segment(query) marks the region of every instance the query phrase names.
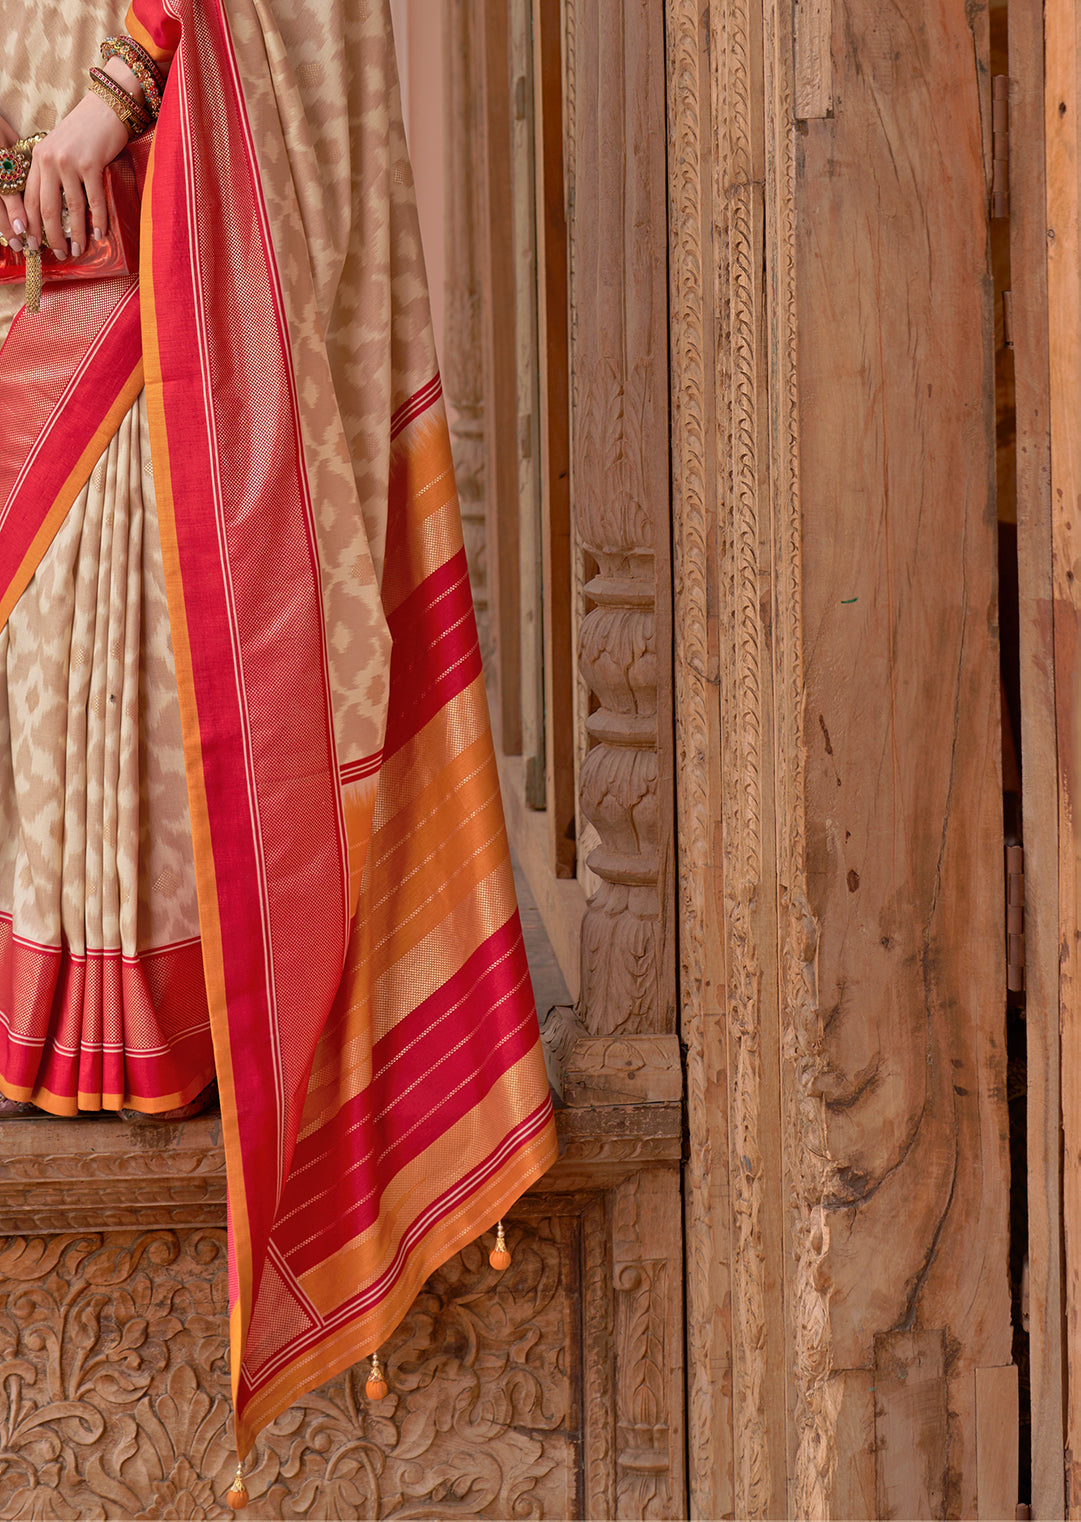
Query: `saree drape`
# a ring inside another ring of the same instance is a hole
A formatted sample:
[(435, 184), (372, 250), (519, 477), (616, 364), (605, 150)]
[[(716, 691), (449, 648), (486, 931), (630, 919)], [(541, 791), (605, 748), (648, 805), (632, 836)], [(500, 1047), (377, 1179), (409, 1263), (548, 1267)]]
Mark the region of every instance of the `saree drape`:
[(34, 330), (48, 329), (59, 356), (0, 460), (0, 618), (16, 609), (105, 449), (135, 408), (149, 436), (190, 816), (201, 958), (229, 1169), (232, 1366), (239, 1452), (280, 1409), (386, 1340), (430, 1270), (493, 1223), (554, 1158), (554, 1131), (504, 832), (385, 4), (292, 0), (134, 0), (127, 27), (172, 66), (153, 146), (145, 161), (140, 279), (99, 283), (91, 300), (48, 291), (40, 319), (17, 318), (0, 357), (7, 384), (34, 375)]

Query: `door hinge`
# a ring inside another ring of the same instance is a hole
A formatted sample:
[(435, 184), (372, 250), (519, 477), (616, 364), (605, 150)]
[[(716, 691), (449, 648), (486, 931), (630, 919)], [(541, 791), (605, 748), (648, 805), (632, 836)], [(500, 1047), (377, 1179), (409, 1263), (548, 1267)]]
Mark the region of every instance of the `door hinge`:
[(1025, 991), (1024, 870), (1023, 847), (1019, 845), (1006, 845), (1006, 925), (1007, 947), (1007, 992), (1019, 993)]
[(991, 217), (996, 219), (1009, 217), (1009, 76), (997, 75), (992, 78), (992, 160)]

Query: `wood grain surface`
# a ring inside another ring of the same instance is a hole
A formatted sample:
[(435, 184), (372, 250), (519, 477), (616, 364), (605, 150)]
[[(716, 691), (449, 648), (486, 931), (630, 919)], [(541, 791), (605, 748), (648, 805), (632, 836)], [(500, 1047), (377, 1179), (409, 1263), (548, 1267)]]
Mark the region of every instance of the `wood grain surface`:
[(1047, 75), (1045, 89), (1047, 232), (1053, 601), (1058, 772), (1059, 868), (1059, 1017), (1061, 1034), (1063, 1159), (1063, 1214), (1065, 1245), (1065, 1324), (1073, 1345), (1067, 1377), (1066, 1468), (1066, 1516), (1081, 1516), (1081, 1386), (1077, 1366), (1077, 1329), (1081, 1312), (1081, 970), (1078, 951), (1081, 916), (1081, 669), (1078, 658), (1081, 605), (1081, 433), (1077, 425), (1081, 396), (1081, 188), (1081, 55), (1078, 48), (1076, 8), (1062, 0), (1048, 0), (1044, 16)]
[(1032, 1516), (1041, 1518), (1064, 1517), (1064, 1394), (1061, 1062), (1059, 1028), (1059, 838), (1052, 556), (1052, 538), (1044, 105), (1044, 8), (1041, 0), (1010, 0), (1008, 7), (1010, 94), (1010, 238), (1016, 426), (1016, 476), (1025, 877), (1028, 1218)]
[(943, 1515), (972, 1515), (976, 1508), (974, 1367), (1009, 1363), (1002, 852), (991, 322), (987, 227), (989, 82), (986, 13), (959, 0), (938, 0), (916, 8), (848, 0), (834, 9), (834, 115), (801, 133), (797, 182), (797, 275), (801, 404), (809, 899), (819, 930), (818, 973), (827, 1066), (821, 1077), (834, 1178), (827, 1259), (835, 1371), (869, 1366), (876, 1336), (917, 1326), (950, 1342), (939, 1409), (949, 1411), (947, 1490), (932, 1499)]

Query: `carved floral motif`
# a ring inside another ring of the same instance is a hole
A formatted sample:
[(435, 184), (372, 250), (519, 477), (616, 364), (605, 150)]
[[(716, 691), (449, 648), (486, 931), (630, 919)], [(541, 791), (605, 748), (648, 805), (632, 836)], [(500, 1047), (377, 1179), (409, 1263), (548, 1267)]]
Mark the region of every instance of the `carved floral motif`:
[[(5, 1238), (0, 1247), (0, 1519), (188, 1519), (218, 1518), (233, 1468), (225, 1327), (225, 1235), (220, 1230), (162, 1231)], [(248, 1478), (252, 1518), (563, 1517), (573, 1513), (581, 1430), (571, 1293), (578, 1236), (575, 1217), (556, 1215), (540, 1226), (511, 1225), (512, 1267), (500, 1278), (489, 1269), (483, 1244), (473, 1244), (430, 1279), (386, 1354), (392, 1393), (375, 1406), (363, 1399), (363, 1368), (338, 1376), (277, 1420), (261, 1439)]]

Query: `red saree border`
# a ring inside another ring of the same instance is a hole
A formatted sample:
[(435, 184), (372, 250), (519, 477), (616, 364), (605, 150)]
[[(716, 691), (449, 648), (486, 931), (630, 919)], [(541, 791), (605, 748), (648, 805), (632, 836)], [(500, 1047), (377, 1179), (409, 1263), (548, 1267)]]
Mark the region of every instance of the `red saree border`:
[[(287, 1226), (299, 1245), (282, 1251), (292, 1270), (300, 1276), (315, 1266), (315, 1242), (323, 1259), (330, 1256), (373, 1224), (378, 1217), (387, 1162), (394, 1155), (393, 1173), (397, 1173), (486, 1098), (492, 1086), (522, 1059), (536, 1041), (536, 1024), (531, 1008), (507, 1026), (503, 1009), (530, 983), (518, 913), (477, 948), (461, 967), (373, 1045), (371, 1077), (361, 1092), (341, 1106), (333, 1120), (299, 1143), (276, 1227)], [(337, 1209), (319, 1231), (329, 1190), (319, 1190), (318, 1179), (332, 1153), (352, 1159), (347, 1172), (357, 1177), (351, 1209)], [(456, 1017), (468, 1020), (466, 1033), (451, 1043), (445, 1034)], [(429, 1089), (423, 1080), (439, 1073)]]
[(430, 409), (443, 393), (440, 375), (436, 374), (433, 378), (397, 408), (392, 415), (390, 430), (390, 442), (394, 442), (410, 423)]
[[(33, 1101), (54, 1114), (73, 1115), (81, 1109), (135, 1107), (147, 1113), (169, 1109), (194, 1097), (214, 1076), (200, 940), (196, 937), (131, 956), (105, 948), (75, 954), (67, 947), (41, 945), (14, 934), (11, 914), (0, 916), (0, 1067), (3, 1091), (11, 1098)], [(168, 1032), (168, 1039), (150, 1048), (140, 1031)]]
[[(220, 5), (212, 0), (187, 16), (170, 83), (172, 113), (161, 112), (144, 208), (146, 373), (171, 618), (173, 625), (214, 1042), (219, 1061), (233, 1228), (235, 1369), (299, 1123), (305, 1079), (319, 1025), (307, 1011), (329, 1007), (341, 975), (349, 913), (345, 821), (333, 739), (319, 569), (281, 294), (227, 27)], [(220, 192), (218, 212), (235, 235), (232, 256), (201, 233), (197, 195), (208, 181)], [(248, 467), (258, 474), (262, 503), (275, 507), (260, 559), (242, 515), (249, 502)], [(233, 353), (238, 327), (260, 337), (259, 388), (245, 388)], [(285, 622), (289, 647), (267, 648), (264, 632)], [(324, 905), (322, 924), (313, 923), (308, 905)], [(188, 282), (172, 278), (177, 268), (192, 271)], [(303, 705), (287, 701), (295, 690), (306, 694)], [(313, 723), (322, 695), (323, 726)], [(264, 446), (253, 458), (252, 436)]]
[(307, 1348), (299, 1353), (291, 1343), (287, 1361), (282, 1357), (267, 1365), (266, 1378), (255, 1383), (244, 1377), (246, 1432), (255, 1433), (301, 1395), (353, 1365), (361, 1356), (384, 1343), (405, 1316), (427, 1278), (463, 1246), (477, 1238), (503, 1216), (533, 1182), (550, 1167), (556, 1155), (550, 1096), (546, 1096), (536, 1110), (466, 1179), (459, 1181), (424, 1210), (403, 1234), (394, 1260), (383, 1276), (347, 1302), (304, 1340)]
[[(40, 424), (28, 408), (9, 408), (0, 462), (0, 626), (4, 625), (80, 491), (142, 388), (143, 378), (138, 285), (127, 277), (116, 282), (118, 300), (92, 332), (75, 320), (62, 325), (51, 352), (48, 373), (64, 384), (42, 398), (50, 409)], [(5, 389), (22, 392), (39, 385), (42, 367), (39, 343), (27, 335), (25, 308), (16, 317), (0, 355), (0, 373)], [(49, 316), (46, 304), (40, 322)]]

